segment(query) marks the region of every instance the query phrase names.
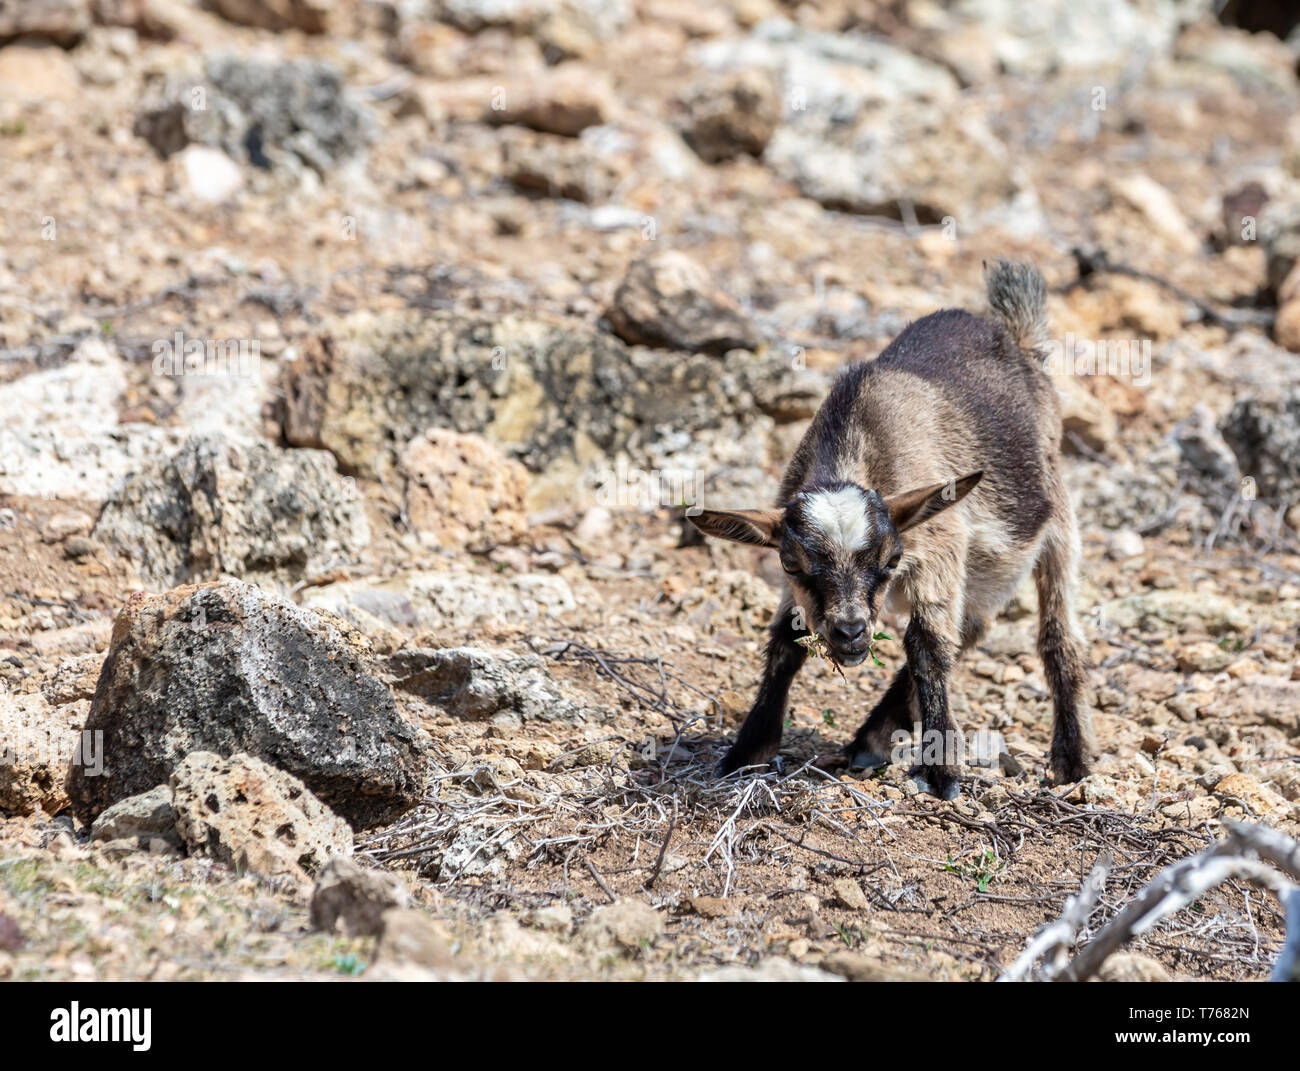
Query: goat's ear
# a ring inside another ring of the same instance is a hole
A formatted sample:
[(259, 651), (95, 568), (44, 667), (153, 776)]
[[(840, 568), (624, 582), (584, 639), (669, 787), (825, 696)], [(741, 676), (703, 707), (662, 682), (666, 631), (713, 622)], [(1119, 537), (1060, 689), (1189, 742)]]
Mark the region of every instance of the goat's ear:
[(983, 474), (981, 470), (954, 480), (890, 496), (884, 500), (895, 528), (901, 533), (926, 521), (963, 498), (980, 480)]
[(706, 535), (737, 542), (769, 547), (779, 547), (783, 510), (705, 510), (688, 518)]

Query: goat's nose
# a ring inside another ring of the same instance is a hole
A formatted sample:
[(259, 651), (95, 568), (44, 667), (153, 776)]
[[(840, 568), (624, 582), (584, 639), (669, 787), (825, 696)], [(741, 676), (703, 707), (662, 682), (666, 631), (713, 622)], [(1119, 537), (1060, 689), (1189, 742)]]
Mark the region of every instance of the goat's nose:
[(860, 638), (864, 634), (866, 627), (865, 620), (851, 620), (838, 623), (832, 628), (832, 638), (842, 644), (852, 643)]

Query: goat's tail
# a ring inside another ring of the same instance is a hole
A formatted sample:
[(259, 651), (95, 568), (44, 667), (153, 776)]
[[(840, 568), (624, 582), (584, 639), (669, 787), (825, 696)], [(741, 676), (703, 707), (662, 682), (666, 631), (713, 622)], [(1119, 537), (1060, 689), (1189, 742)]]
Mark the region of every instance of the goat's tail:
[(1046, 286), (1043, 276), (1033, 264), (1024, 264), (1001, 259), (985, 264), (985, 277), (990, 306), (1007, 326), (1018, 345), (1033, 357), (1040, 360), (1046, 356), (1049, 337), (1049, 326), (1046, 305)]

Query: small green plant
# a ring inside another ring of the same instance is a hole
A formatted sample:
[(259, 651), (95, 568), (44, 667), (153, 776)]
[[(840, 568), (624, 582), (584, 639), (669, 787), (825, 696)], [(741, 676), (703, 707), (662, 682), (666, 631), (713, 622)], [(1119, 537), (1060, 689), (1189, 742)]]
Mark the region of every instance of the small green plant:
[(978, 892), (986, 892), (989, 885), (1006, 864), (997, 858), (996, 854), (990, 849), (986, 849), (970, 863), (959, 863), (949, 855), (944, 869), (975, 882)]
[(831, 728), (836, 728), (836, 717), (830, 709), (824, 709), (822, 713), (822, 719), (825, 725)]
[(340, 973), (352, 976), (360, 975), (364, 971), (365, 966), (354, 953), (345, 954), (337, 953), (332, 957), (331, 966)]
[(872, 659), (876, 666), (883, 668), (884, 664), (877, 656), (874, 647), (874, 643), (881, 640), (892, 640), (893, 638), (887, 634), (882, 632), (878, 632), (873, 635), (873, 645), (868, 649)]

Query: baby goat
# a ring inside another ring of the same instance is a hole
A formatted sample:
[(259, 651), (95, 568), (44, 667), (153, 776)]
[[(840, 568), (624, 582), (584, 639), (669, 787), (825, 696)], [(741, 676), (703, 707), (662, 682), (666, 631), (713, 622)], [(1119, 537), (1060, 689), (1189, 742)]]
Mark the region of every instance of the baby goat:
[(947, 681), (955, 655), (974, 644), (1032, 567), (1039, 601), (1038, 646), (1053, 698), (1055, 719), (1049, 763), (1058, 782), (1086, 777), (1092, 750), (1091, 722), (1083, 701), (1084, 665), (1071, 609), (1079, 544), (1073, 512), (1060, 473), (1061, 412), (1055, 389), (1040, 365), (1048, 335), (1045, 283), (1035, 267), (999, 261), (986, 271), (988, 297), (997, 319), (946, 308), (912, 323), (872, 362), (852, 365), (839, 376), (786, 468), (777, 508), (769, 510), (705, 510), (692, 520), (707, 535), (777, 549), (788, 581), (771, 629), (764, 674), (754, 705), (717, 772), (721, 775), (770, 759), (779, 748), (789, 688), (808, 653), (799, 636), (817, 632), (837, 664), (861, 664), (869, 651), (880, 606), (908, 614), (904, 664), (845, 751), (851, 766), (879, 765), (889, 753), (891, 736), (919, 724), (922, 735), (918, 776), (934, 794), (949, 800), (957, 795), (956, 728), (948, 710)]

